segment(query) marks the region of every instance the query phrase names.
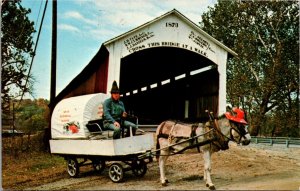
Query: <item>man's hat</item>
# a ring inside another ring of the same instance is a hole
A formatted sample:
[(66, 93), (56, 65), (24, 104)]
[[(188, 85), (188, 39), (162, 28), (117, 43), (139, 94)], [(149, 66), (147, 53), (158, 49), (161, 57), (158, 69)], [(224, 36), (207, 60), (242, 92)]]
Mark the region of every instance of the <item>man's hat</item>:
[(112, 85), (112, 87), (110, 93), (120, 93), (118, 86), (116, 81), (114, 81)]

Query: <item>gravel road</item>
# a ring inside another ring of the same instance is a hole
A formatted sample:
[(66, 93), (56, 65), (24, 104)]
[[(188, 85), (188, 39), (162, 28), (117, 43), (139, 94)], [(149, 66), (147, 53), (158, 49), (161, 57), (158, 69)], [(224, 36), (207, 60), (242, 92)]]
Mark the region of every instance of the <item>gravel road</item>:
[[(234, 144), (230, 144), (230, 149), (226, 151), (220, 151), (212, 155), (212, 178), (217, 190), (246, 190), (300, 190), (300, 148), (287, 148), (282, 145), (277, 145), (271, 146), (251, 143), (249, 146), (238, 146)], [(79, 178), (65, 178), (58, 181), (33, 188), (28, 188), (28, 190), (207, 190), (203, 178), (203, 163), (202, 154), (195, 151), (190, 151), (186, 153), (169, 157), (167, 165), (167, 176), (170, 182), (167, 187), (161, 186), (159, 179), (159, 173), (158, 164), (156, 160), (148, 164), (148, 170), (145, 176), (141, 178), (135, 177), (131, 171), (126, 172), (123, 183), (113, 183), (109, 178), (107, 168), (100, 174), (95, 173), (90, 166), (80, 167), (81, 172)]]

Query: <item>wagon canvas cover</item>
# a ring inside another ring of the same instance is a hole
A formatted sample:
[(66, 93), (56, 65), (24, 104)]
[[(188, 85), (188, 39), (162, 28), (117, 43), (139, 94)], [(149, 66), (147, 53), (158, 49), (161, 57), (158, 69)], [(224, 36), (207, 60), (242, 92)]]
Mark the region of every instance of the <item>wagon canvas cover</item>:
[(59, 102), (56, 106), (53, 112), (51, 120), (51, 133), (52, 139), (72, 139), (85, 138), (89, 136), (90, 134), (87, 128), (86, 129), (86, 124), (91, 120), (101, 119), (103, 114), (103, 103), (106, 99), (110, 97), (110, 94), (97, 93), (96, 94), (92, 94), (67, 98)]

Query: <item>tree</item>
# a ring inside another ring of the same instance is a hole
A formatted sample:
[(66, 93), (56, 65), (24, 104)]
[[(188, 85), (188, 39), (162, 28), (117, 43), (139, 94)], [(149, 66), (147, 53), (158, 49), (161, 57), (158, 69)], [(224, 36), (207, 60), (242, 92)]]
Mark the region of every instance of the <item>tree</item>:
[[(267, 115), (269, 119), (280, 121), (289, 120), (285, 123), (275, 124), (273, 131), (277, 128), (277, 132), (283, 129), (293, 129), (293, 133), (285, 134), (291, 136), (299, 136), (299, 129), (298, 125), (299, 117), (299, 7), (297, 1), (218, 1), (214, 8), (210, 8), (209, 11), (203, 14), (201, 25), (202, 29), (221, 41), (226, 45), (236, 51), (239, 55), (229, 61), (227, 74), (228, 78), (227, 100), (234, 105), (241, 106), (247, 109), (248, 116), (251, 123), (250, 130), (252, 135), (258, 135), (262, 127), (267, 124)], [(284, 130), (280, 132), (288, 132)]]
[[(2, 10), (1, 15), (2, 19), (1, 28), (2, 29), (1, 36), (1, 53), (2, 51), (1, 62), (2, 75), (1, 78), (1, 88), (2, 108), (5, 113), (8, 106), (9, 99), (16, 99), (24, 92), (32, 93), (32, 85), (34, 80), (32, 76), (28, 76), (28, 72), (29, 66), (28, 59), (34, 55), (33, 46), (32, 35), (35, 31), (34, 27), (34, 23), (29, 20), (27, 16), (32, 10), (21, 7), (21, 0), (10, 0), (2, 3)], [(29, 80), (25, 88), (27, 77)]]
[[(14, 129), (20, 132), (24, 132), (27, 136), (11, 136), (9, 147), (4, 148), (3, 152), (8, 152), (17, 157), (19, 152), (30, 151), (37, 149), (44, 149), (49, 143), (42, 145), (41, 146), (43, 135), (44, 128), (49, 126), (49, 117), (50, 112), (48, 107), (49, 101), (41, 98), (33, 100), (29, 99), (24, 99), (13, 109), (10, 115), (14, 116), (11, 120), (14, 124)], [(12, 107), (13, 103), (9, 106)], [(15, 100), (11, 100), (12, 103)]]
[(35, 100), (26, 99), (22, 101), (16, 112), (17, 119), (15, 124), (19, 127), (17, 128), (20, 129), (29, 134), (35, 133), (35, 132), (44, 130), (46, 126), (47, 127), (48, 127), (49, 117), (49, 109), (48, 107), (49, 101), (40, 98)]

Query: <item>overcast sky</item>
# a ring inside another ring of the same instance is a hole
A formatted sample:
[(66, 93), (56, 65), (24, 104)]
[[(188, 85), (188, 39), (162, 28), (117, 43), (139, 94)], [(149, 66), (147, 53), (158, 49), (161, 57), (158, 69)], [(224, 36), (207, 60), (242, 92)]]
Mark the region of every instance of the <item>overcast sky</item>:
[[(56, 94), (66, 87), (71, 80), (80, 73), (82, 69), (86, 66), (95, 55), (99, 49), (102, 43), (126, 32), (160, 16), (174, 9), (176, 9), (196, 24), (200, 23), (202, 13), (208, 11), (208, 6), (213, 7), (217, 0), (58, 0), (57, 21), (57, 71)], [(50, 95), (50, 67), (51, 57), (52, 1), (49, 0), (47, 9), (37, 49), (32, 68), (32, 73), (36, 81), (34, 87), (35, 91), (34, 98), (44, 98), (49, 99)], [(36, 30), (38, 30), (41, 21), (43, 10), (45, 5), (45, 1), (33, 0), (22, 0), (22, 5), (27, 8), (31, 9), (30, 19), (36, 23)], [(34, 41), (36, 41), (37, 33), (34, 33)]]

